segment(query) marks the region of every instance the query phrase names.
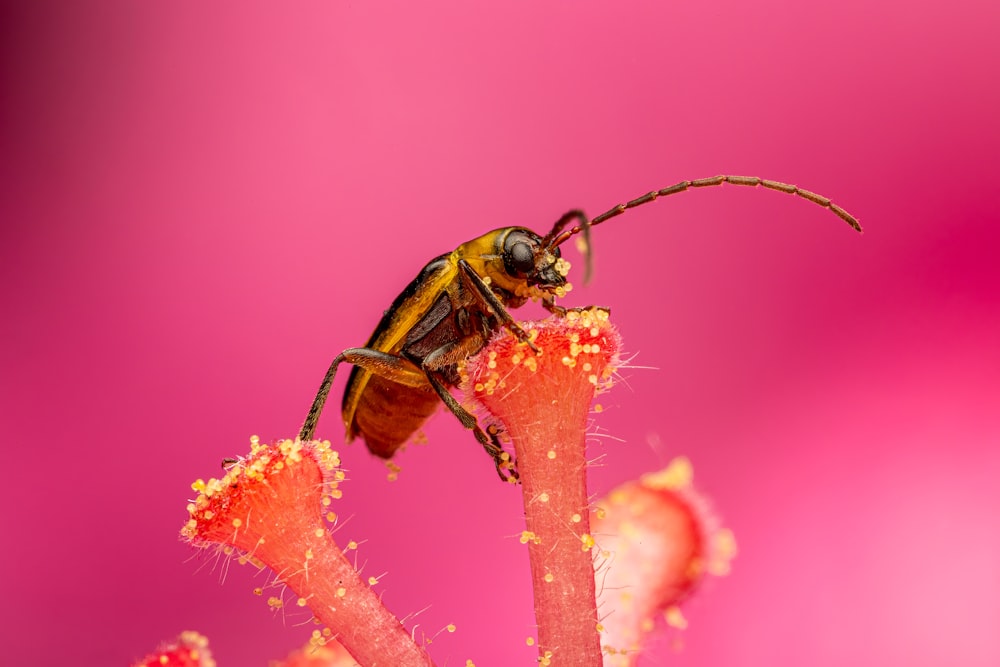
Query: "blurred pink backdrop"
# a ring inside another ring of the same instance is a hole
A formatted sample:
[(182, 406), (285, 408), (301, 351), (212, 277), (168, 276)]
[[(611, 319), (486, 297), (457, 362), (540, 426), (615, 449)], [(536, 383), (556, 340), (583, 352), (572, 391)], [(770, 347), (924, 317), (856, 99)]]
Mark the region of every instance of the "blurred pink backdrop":
[[(604, 403), (591, 486), (595, 495), (685, 453), (741, 548), (731, 576), (713, 583), (688, 606), (682, 651), (660, 641), (647, 665), (1000, 665), (1000, 216), (997, 209), (1000, 99), (996, 3), (802, 2), (715, 3), (402, 3), (322, 2), (267, 8), (256, 3), (23, 3), (0, 10), (0, 283), (2, 287), (0, 434), (4, 447), (1, 652), (6, 665), (124, 665), (185, 628), (206, 633), (221, 667), (264, 665), (302, 643), (313, 627), (301, 609), (275, 615), (250, 590), (267, 579), (246, 568), (205, 561), (177, 539), (194, 478), (219, 474), (221, 458), (246, 452), (248, 436), (293, 437), (332, 356), (364, 342), (385, 307), (428, 259), (492, 228), (518, 223), (543, 231), (568, 207), (596, 213), (651, 189), (718, 173), (761, 175), (822, 192), (862, 218), (863, 237), (820, 208), (781, 194), (725, 188), (688, 193), (644, 207), (595, 231), (596, 279), (565, 302), (609, 304), (638, 366)], [(531, 600), (518, 493), (497, 483), (491, 463), (452, 417), (438, 414), (427, 430), (429, 445), (408, 449), (395, 484), (359, 443), (342, 450), (351, 478), (340, 509), (367, 573), (379, 575), (386, 605), (430, 637), (454, 622), (430, 647), (439, 664), (533, 665)], [(343, 426), (329, 410), (319, 434), (339, 442)]]

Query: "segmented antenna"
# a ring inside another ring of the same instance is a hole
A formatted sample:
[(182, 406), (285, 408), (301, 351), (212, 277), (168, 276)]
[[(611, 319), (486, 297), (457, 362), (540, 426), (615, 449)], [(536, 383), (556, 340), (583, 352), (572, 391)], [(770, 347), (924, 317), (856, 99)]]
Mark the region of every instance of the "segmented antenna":
[[(558, 246), (573, 236), (583, 231), (586, 238), (590, 227), (596, 226), (629, 210), (663, 197), (675, 194), (693, 188), (720, 186), (726, 183), (739, 186), (757, 187), (761, 186), (803, 198), (829, 210), (846, 222), (858, 232), (863, 232), (862, 227), (856, 218), (826, 197), (790, 184), (754, 177), (727, 175), (721, 175), (710, 178), (683, 181), (666, 188), (649, 192), (625, 203), (620, 204), (588, 221), (581, 217), (581, 223), (565, 231), (555, 228), (546, 238), (551, 238), (549, 247)], [(563, 226), (568, 222), (565, 215), (560, 221)]]

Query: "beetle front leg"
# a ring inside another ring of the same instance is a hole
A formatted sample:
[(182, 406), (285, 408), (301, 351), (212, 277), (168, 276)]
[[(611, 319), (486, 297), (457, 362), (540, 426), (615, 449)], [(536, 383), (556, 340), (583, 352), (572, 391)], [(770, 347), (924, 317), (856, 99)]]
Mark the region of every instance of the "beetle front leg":
[(463, 278), (473, 293), (478, 295), (506, 328), (521, 342), (526, 343), (534, 352), (538, 353), (538, 348), (529, 340), (528, 335), (517, 322), (484, 281), (465, 260), (461, 259), (457, 262)]
[(591, 310), (596, 308), (610, 313), (610, 308), (602, 306), (593, 306), (566, 308), (555, 303), (554, 299), (550, 298), (544, 298), (542, 302), (543, 307), (551, 313), (564, 318), (569, 312), (582, 312)]

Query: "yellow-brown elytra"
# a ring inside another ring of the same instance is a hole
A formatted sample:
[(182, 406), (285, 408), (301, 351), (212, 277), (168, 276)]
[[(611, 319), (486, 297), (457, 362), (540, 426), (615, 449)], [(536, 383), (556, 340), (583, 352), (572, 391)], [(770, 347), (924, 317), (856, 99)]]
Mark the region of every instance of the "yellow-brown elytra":
[(332, 361), (298, 436), (303, 440), (311, 439), (340, 363), (347, 362), (354, 365), (343, 396), (342, 411), (348, 442), (361, 435), (372, 454), (388, 459), (416, 432), (442, 401), (466, 428), (470, 429), (494, 461), (501, 480), (516, 480), (516, 469), (506, 459), (495, 432), (487, 433), (448, 391), (459, 383), (458, 363), (482, 349), (494, 331), (502, 326), (534, 348), (508, 310), (535, 299), (555, 315), (567, 312), (554, 301), (566, 293), (568, 264), (561, 259), (559, 245), (581, 232), (586, 265), (585, 278), (590, 274), (589, 230), (593, 227), (640, 205), (693, 188), (730, 184), (771, 189), (795, 195), (827, 208), (860, 233), (862, 227), (852, 215), (822, 196), (788, 184), (752, 177), (720, 175), (712, 178), (684, 181), (620, 204), (590, 220), (578, 209), (564, 214), (544, 237), (524, 227), (509, 227), (493, 230), (431, 260), (393, 302), (364, 347), (345, 349)]

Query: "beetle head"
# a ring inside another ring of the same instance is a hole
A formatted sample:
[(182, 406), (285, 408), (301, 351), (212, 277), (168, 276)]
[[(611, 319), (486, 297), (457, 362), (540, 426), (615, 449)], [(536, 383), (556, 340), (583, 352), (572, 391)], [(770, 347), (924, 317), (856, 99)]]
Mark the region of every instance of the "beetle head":
[(537, 234), (525, 228), (511, 228), (503, 240), (503, 247), (501, 252), (505, 273), (514, 280), (525, 284), (535, 296), (539, 292), (553, 296), (562, 296), (567, 286), (566, 276), (569, 269), (569, 263), (562, 259), (559, 248), (550, 246)]

